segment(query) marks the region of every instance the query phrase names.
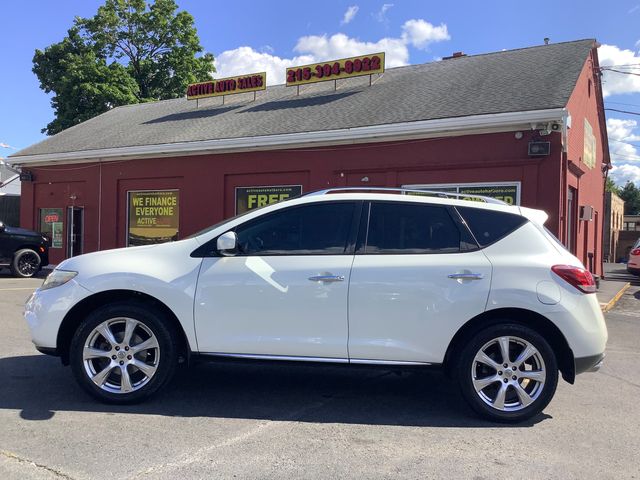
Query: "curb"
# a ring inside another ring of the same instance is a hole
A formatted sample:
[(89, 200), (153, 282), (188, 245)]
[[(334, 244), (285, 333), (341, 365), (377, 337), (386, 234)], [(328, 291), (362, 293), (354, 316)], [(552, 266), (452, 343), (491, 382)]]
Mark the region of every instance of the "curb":
[(601, 309), (603, 312), (607, 312), (612, 309), (622, 296), (625, 292), (630, 286), (630, 282), (626, 282), (614, 297), (610, 301), (606, 303), (602, 302), (600, 304)]

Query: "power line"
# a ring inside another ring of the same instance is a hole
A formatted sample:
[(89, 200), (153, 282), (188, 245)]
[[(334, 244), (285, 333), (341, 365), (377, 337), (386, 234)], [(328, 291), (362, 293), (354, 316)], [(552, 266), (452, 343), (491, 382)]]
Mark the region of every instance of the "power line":
[(611, 68), (601, 68), (602, 71), (608, 71), (623, 74), (629, 75), (640, 76), (640, 73), (631, 72), (619, 70)]
[(622, 157), (623, 158), (633, 160), (640, 160), (640, 156), (628, 155), (621, 154), (613, 152), (611, 152), (611, 155), (614, 156)]
[(610, 108), (606, 108), (603, 110), (609, 111), (613, 111), (621, 113), (623, 113), (631, 115), (635, 115), (640, 116), (640, 113), (638, 112), (634, 112), (616, 109)]
[(640, 109), (640, 105), (636, 104), (632, 104), (628, 103), (611, 101), (605, 101), (605, 103), (624, 105), (636, 107), (639, 107)]
[(609, 141), (611, 141), (626, 144), (628, 145), (640, 147), (640, 144), (625, 141), (616, 139), (609, 139)]

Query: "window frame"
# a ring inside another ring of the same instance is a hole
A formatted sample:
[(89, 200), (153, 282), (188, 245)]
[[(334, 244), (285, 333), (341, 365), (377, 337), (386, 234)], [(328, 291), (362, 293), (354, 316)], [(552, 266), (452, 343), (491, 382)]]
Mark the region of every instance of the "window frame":
[[(190, 255), (193, 257), (205, 258), (216, 257), (278, 257), (289, 256), (293, 257), (312, 256), (333, 256), (354, 255), (355, 246), (359, 228), (363, 201), (354, 199), (352, 200), (343, 200), (318, 202), (289, 206), (251, 219), (236, 225), (213, 238), (197, 249)], [(354, 208), (349, 229), (345, 250), (343, 253), (266, 253), (248, 254), (236, 251), (230, 254), (226, 253), (222, 253), (217, 250), (217, 241), (219, 237), (231, 231), (236, 232), (239, 228), (250, 225), (255, 222), (263, 221), (271, 216), (281, 214), (296, 209), (321, 205), (326, 205), (345, 204), (343, 203), (353, 204)]]
[[(482, 250), (491, 246), (505, 238), (521, 228), (528, 223), (530, 220), (523, 216), (507, 212), (478, 208), (474, 206), (461, 206), (459, 207), (454, 207), (455, 211), (459, 216), (461, 220), (467, 228), (470, 234), (478, 246), (478, 248)], [(472, 230), (462, 215), (458, 210), (458, 208), (464, 208), (481, 210), (485, 210), (491, 212), (508, 215), (519, 216), (524, 220), (519, 226), (514, 229), (484, 245), (480, 244)], [(567, 247), (562, 246), (567, 250)]]
[[(462, 218), (453, 206), (410, 201), (370, 200), (372, 201), (366, 201), (363, 207), (359, 224), (359, 228), (355, 251), (355, 255), (370, 255), (374, 256), (387, 255), (451, 255), (467, 253), (479, 250), (480, 248), (474, 236)], [(436, 251), (424, 251), (419, 253), (413, 252), (391, 252), (367, 253), (366, 248), (368, 241), (369, 230), (371, 218), (371, 210), (374, 203), (380, 203), (402, 205), (415, 205), (425, 207), (431, 207), (442, 208), (448, 213), (450, 218), (460, 234), (460, 243), (462, 244), (466, 235), (467, 239), (466, 243), (474, 246), (470, 248), (463, 248), (461, 246), (459, 251), (452, 252)]]

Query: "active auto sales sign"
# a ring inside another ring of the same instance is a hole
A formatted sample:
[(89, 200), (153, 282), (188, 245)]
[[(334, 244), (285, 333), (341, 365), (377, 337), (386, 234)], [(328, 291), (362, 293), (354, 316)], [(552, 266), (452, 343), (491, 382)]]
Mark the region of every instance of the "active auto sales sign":
[(314, 64), (292, 67), (286, 69), (286, 86), (294, 86), (330, 80), (336, 80), (365, 75), (380, 74), (384, 72), (385, 53), (376, 53), (337, 60), (333, 60)]
[(266, 72), (261, 72), (233, 77), (223, 78), (189, 85), (187, 91), (187, 99), (190, 100), (211, 97), (258, 91), (266, 89)]

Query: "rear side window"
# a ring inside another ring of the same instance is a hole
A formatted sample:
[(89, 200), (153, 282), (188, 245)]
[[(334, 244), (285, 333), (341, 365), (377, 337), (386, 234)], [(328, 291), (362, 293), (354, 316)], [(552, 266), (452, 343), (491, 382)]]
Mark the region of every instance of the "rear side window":
[(436, 253), (455, 253), (461, 251), (461, 232), (446, 208), (438, 206), (395, 202), (373, 202), (371, 206), (365, 252), (367, 254), (413, 254)]
[(481, 247), (487, 246), (505, 237), (528, 221), (527, 219), (519, 215), (504, 212), (468, 207), (456, 207), (461, 216), (465, 221)]

